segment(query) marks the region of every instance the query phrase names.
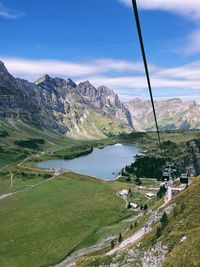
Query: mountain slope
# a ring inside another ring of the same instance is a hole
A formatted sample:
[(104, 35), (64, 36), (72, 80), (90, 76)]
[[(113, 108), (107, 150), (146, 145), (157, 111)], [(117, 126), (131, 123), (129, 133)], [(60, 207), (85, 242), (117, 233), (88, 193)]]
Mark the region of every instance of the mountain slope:
[[(158, 235), (157, 229), (162, 226), (160, 222), (156, 223), (151, 231), (134, 243), (130, 244), (118, 250), (113, 255), (106, 255), (105, 251), (102, 251), (97, 254), (93, 253), (89, 256), (83, 257), (76, 266), (87, 267), (99, 266), (104, 267), (114, 266), (117, 267), (125, 266), (156, 267), (195, 267), (200, 266), (200, 237), (199, 232), (200, 228), (199, 223), (200, 218), (199, 207), (199, 199), (200, 179), (198, 176), (187, 189), (178, 194), (174, 198), (164, 210), (168, 210), (167, 222), (164, 228), (162, 228)], [(157, 211), (153, 218), (156, 220), (156, 216), (159, 216)]]
[[(5, 119), (16, 120), (21, 120), (27, 123), (42, 129), (43, 128), (52, 129), (75, 138), (104, 138), (108, 135), (118, 134), (122, 132), (129, 132), (132, 130), (128, 125), (128, 121), (124, 119), (124, 122), (118, 121), (118, 114), (125, 112), (125, 108), (120, 102), (117, 96), (110, 90), (97, 89), (87, 82), (79, 84), (78, 86), (71, 80), (66, 80), (59, 78), (53, 78), (48, 75), (45, 75), (37, 80), (34, 84), (22, 79), (16, 79), (11, 75), (9, 73), (2, 62), (0, 62), (0, 116)], [(95, 94), (94, 97), (87, 92), (90, 92), (90, 87)], [(84, 95), (83, 91), (83, 87), (86, 89)], [(110, 109), (114, 110), (112, 114), (110, 113)], [(112, 98), (116, 99), (116, 101), (112, 102)], [(99, 119), (93, 119), (98, 116)]]
[[(200, 105), (194, 101), (187, 101), (185, 102), (177, 98), (173, 98), (175, 99), (171, 99), (164, 101), (155, 101), (155, 106), (158, 122), (160, 129), (164, 130), (187, 129), (200, 129)], [(147, 130), (155, 130), (155, 124), (153, 115), (152, 106), (150, 101), (143, 101), (137, 98), (125, 103), (125, 107), (130, 111), (132, 121), (134, 121), (134, 125), (135, 129), (144, 131)]]

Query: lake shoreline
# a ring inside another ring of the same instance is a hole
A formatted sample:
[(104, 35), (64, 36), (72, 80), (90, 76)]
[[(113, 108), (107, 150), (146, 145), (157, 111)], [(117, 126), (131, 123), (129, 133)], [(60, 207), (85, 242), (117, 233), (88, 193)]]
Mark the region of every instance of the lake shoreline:
[(60, 170), (65, 169), (70, 170), (70, 172), (76, 173), (81, 175), (85, 175), (99, 179), (105, 181), (113, 181), (118, 179), (121, 169), (135, 161), (134, 160), (135, 156), (141, 154), (141, 149), (136, 145), (131, 144), (127, 144), (117, 142), (114, 144), (110, 144), (106, 145), (102, 148), (95, 147), (89, 150), (85, 154), (85, 152), (81, 155), (72, 159), (68, 159), (49, 160), (37, 163), (37, 167), (43, 169), (47, 169), (51, 170), (54, 169)]

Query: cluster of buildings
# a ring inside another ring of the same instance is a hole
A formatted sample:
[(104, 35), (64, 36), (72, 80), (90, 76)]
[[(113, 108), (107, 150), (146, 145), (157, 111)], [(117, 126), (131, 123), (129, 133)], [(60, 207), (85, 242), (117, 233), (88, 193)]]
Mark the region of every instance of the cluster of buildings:
[[(175, 180), (177, 177), (178, 172), (177, 168), (173, 162), (167, 162), (163, 169), (162, 176), (162, 180), (165, 181), (169, 182), (171, 180)], [(188, 174), (186, 173), (182, 173), (180, 176), (180, 183), (183, 184), (188, 184)]]

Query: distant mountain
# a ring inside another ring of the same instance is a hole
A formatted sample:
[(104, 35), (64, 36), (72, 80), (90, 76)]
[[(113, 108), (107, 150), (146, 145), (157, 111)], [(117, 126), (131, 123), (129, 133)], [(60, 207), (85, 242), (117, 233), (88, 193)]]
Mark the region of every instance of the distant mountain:
[[(160, 101), (155, 101), (155, 106), (159, 127), (162, 130), (189, 129), (200, 129), (200, 106), (197, 102), (193, 101), (185, 101), (185, 102), (178, 98), (173, 98), (175, 99), (171, 99)], [(133, 125), (136, 130), (142, 131), (155, 130), (155, 124), (154, 119), (151, 102), (149, 101), (143, 101), (138, 98), (136, 98), (124, 104), (126, 108), (131, 115), (131, 120), (133, 121)]]
[(130, 132), (130, 114), (114, 92), (105, 87), (96, 88), (87, 81), (77, 85), (71, 79), (66, 80), (59, 78), (53, 78), (48, 75), (45, 75), (37, 80), (34, 84), (22, 79), (14, 78), (7, 70), (3, 63), (4, 62), (0, 62), (0, 117), (1, 117), (13, 123), (17, 120), (21, 120), (26, 123), (33, 125), (40, 128), (47, 128), (55, 130), (73, 137), (82, 138), (102, 138), (109, 135), (118, 134), (122, 132)]

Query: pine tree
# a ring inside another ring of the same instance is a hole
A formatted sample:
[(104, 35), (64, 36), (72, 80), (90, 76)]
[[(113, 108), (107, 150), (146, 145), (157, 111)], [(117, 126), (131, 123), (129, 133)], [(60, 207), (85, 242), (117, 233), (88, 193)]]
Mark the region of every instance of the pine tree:
[(113, 249), (115, 245), (115, 243), (113, 239), (111, 242), (111, 249)]
[(121, 232), (120, 234), (119, 232), (118, 243), (121, 243), (122, 241), (122, 237)]
[(132, 207), (130, 201), (127, 206), (127, 209), (131, 209)]
[(161, 235), (162, 230), (159, 226), (156, 231), (156, 239), (160, 237)]
[(168, 222), (168, 217), (166, 213), (167, 212), (164, 212), (161, 219), (160, 220), (160, 221), (162, 225), (162, 229), (163, 229), (167, 226)]
[(143, 208), (145, 211), (149, 208), (148, 207), (146, 203)]

